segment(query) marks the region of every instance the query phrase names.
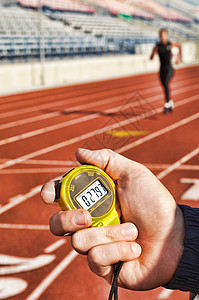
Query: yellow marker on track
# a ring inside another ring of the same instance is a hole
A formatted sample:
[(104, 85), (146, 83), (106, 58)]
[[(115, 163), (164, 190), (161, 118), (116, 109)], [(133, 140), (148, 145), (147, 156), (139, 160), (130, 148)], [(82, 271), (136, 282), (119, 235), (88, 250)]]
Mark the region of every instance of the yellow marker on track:
[(105, 133), (118, 137), (122, 137), (137, 136), (142, 136), (147, 135), (151, 132), (149, 131), (131, 131), (125, 130), (127, 131), (123, 130), (110, 130), (112, 131), (108, 131)]

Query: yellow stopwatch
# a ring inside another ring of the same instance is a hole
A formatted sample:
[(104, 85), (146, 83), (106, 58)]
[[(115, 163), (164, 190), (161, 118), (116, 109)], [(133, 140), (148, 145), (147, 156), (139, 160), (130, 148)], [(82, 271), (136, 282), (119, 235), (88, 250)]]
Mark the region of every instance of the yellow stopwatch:
[(113, 181), (103, 170), (98, 167), (91, 165), (82, 165), (73, 169), (63, 176), (58, 185), (56, 198), (58, 203), (62, 210), (67, 210), (78, 209), (82, 208), (88, 210), (92, 217), (92, 222), (91, 226), (96, 227), (120, 224), (120, 218), (121, 214), (119, 206), (119, 203), (116, 199), (115, 189), (115, 185)]

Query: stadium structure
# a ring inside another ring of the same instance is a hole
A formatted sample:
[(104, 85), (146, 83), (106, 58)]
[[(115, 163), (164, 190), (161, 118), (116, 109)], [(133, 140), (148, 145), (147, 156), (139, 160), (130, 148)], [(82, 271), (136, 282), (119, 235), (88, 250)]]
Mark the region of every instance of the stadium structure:
[(158, 28), (163, 27), (168, 28), (171, 38), (181, 40), (179, 41), (190, 40), (199, 41), (199, 9), (194, 1), (176, 0), (126, 0), (124, 1), (114, 0), (16, 0), (10, 1), (6, 0), (0, 2), (0, 58), (1, 62), (8, 62), (40, 60), (42, 55), (47, 59), (62, 59), (67, 57), (101, 55), (124, 53), (133, 54), (147, 53), (151, 51), (151, 46), (157, 39), (157, 34)]

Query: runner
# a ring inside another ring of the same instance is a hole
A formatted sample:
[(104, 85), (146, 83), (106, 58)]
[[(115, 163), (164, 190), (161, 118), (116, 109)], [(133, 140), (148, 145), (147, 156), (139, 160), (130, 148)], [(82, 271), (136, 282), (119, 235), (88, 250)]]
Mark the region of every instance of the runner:
[(174, 69), (173, 69), (171, 61), (172, 55), (172, 47), (176, 47), (180, 50), (175, 63), (178, 64), (181, 60), (181, 45), (169, 41), (168, 38), (168, 31), (165, 29), (161, 29), (159, 33), (160, 38), (160, 42), (156, 44), (156, 45), (153, 49), (150, 59), (152, 60), (153, 59), (155, 54), (159, 54), (160, 64), (160, 79), (164, 89), (165, 93), (165, 101), (163, 113), (166, 114), (169, 112), (172, 112), (174, 107), (174, 103), (172, 99), (170, 99), (170, 94), (169, 83), (174, 73)]

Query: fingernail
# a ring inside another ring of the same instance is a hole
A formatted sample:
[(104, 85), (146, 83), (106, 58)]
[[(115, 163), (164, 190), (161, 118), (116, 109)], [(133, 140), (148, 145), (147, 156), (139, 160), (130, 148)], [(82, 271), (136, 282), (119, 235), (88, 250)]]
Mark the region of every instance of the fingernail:
[(137, 230), (134, 224), (128, 223), (129, 224), (124, 224), (121, 232), (124, 237), (127, 238), (131, 239), (135, 239), (135, 238), (137, 235)]
[(54, 183), (51, 181), (47, 183), (42, 187), (41, 192), (41, 197), (44, 202), (48, 204), (52, 204), (54, 202), (55, 198), (55, 190)]
[(136, 257), (139, 257), (142, 251), (140, 245), (136, 243), (131, 243), (131, 247), (133, 252)]
[(85, 215), (84, 212), (79, 212), (74, 215), (73, 220), (75, 224), (75, 225), (82, 226), (87, 224), (87, 220)]

